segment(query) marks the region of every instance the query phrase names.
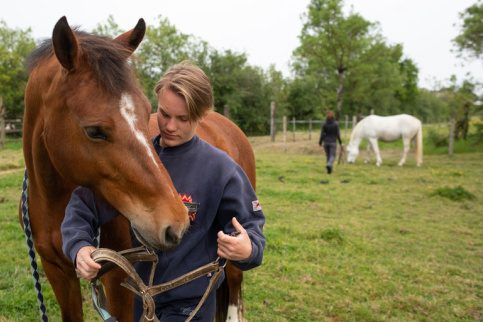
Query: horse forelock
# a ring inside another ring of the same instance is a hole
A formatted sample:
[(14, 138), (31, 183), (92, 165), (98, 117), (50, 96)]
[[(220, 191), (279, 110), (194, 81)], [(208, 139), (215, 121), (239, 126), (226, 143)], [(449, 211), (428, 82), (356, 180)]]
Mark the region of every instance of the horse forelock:
[[(128, 49), (112, 39), (107, 37), (91, 34), (74, 29), (79, 44), (81, 55), (81, 60), (90, 70), (98, 83), (111, 94), (118, 94), (129, 91), (133, 88), (137, 86), (134, 73), (127, 60), (131, 53)], [(51, 39), (44, 39), (38, 47), (32, 52), (27, 61), (27, 68), (29, 73), (33, 71), (41, 62), (54, 56), (54, 51)]]

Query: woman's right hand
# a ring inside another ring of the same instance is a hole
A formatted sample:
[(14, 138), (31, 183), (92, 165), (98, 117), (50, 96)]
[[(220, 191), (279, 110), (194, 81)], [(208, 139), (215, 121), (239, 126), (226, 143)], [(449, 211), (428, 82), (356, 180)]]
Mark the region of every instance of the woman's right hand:
[(85, 246), (80, 249), (77, 254), (76, 259), (76, 263), (77, 271), (84, 279), (89, 280), (93, 279), (97, 274), (102, 265), (96, 262), (91, 258), (91, 253), (97, 248), (90, 246)]

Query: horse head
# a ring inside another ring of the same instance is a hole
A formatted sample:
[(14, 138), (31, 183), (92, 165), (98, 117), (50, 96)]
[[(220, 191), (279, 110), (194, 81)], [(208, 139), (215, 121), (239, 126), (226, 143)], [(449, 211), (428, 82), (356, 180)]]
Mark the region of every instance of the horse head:
[(40, 127), (41, 145), (45, 146), (54, 173), (58, 173), (61, 182), (66, 186), (85, 186), (107, 201), (129, 220), (135, 233), (146, 246), (157, 249), (167, 250), (177, 246), (189, 226), (187, 210), (179, 197), (167, 172), (157, 156), (150, 141), (148, 126), (151, 107), (135, 78), (128, 59), (143, 39), (147, 27), (141, 18), (134, 28), (114, 39), (72, 30), (64, 16), (55, 26), (51, 43), (37, 50), (26, 94), (26, 102), (41, 121), (34, 125)]
[(349, 143), (347, 147), (347, 162), (351, 164), (354, 163), (359, 154), (359, 150), (358, 146)]

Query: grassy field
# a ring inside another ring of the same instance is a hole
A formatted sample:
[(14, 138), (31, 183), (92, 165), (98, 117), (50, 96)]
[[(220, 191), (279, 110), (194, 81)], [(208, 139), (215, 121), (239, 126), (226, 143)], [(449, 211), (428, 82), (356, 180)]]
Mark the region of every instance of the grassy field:
[[(267, 221), (265, 228), (267, 243), (263, 266), (245, 274), (244, 293), (246, 304), (246, 320), (252, 321), (483, 321), (483, 276), (482, 217), (483, 213), (481, 180), (483, 172), (483, 152), (456, 153), (452, 159), (445, 154), (425, 155), (423, 167), (416, 168), (412, 150), (405, 167), (397, 167), (402, 151), (398, 144), (381, 145), (382, 167), (363, 163), (365, 150), (354, 165), (340, 164), (331, 176), (326, 174), (323, 153), (314, 137), (309, 141), (304, 134), (294, 143), (289, 137), (285, 154), (281, 136), (272, 144), (267, 137), (250, 138), (255, 150), (258, 177), (257, 190)], [(17, 209), (21, 190), (23, 161), (19, 147), (13, 146), (8, 150), (0, 151), (0, 160), (8, 159), (9, 166), (0, 171), (0, 218), (1, 222), (0, 245), (0, 321), (37, 321), (39, 317), (30, 271), (24, 237), (18, 222)], [(49, 318), (54, 321), (59, 320), (59, 312), (51, 289), (42, 274)], [(86, 312), (87, 321), (99, 320), (89, 307)], [(86, 303), (90, 302), (86, 291)]]

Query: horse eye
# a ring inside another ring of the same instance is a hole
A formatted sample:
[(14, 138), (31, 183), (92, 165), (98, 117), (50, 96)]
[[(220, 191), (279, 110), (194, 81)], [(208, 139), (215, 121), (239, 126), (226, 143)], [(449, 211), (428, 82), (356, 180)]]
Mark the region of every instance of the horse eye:
[(89, 127), (85, 127), (84, 129), (87, 135), (91, 138), (95, 139), (99, 139), (106, 140), (107, 138), (107, 136), (100, 127), (90, 126)]

